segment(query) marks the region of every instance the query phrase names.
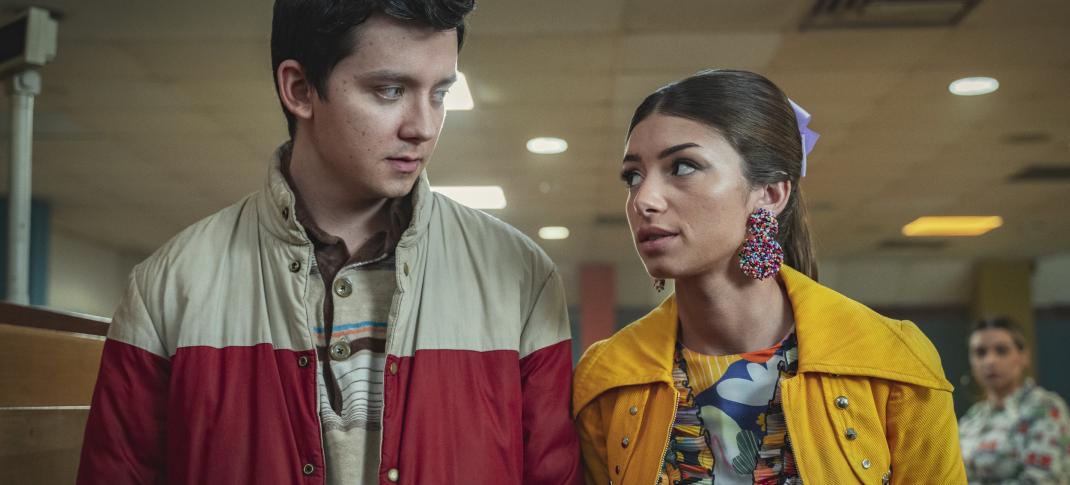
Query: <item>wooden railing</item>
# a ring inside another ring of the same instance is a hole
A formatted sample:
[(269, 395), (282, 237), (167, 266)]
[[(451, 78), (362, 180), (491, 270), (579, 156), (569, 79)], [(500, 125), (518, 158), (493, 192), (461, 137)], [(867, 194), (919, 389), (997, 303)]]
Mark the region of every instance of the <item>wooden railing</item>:
[(82, 437), (108, 323), (107, 319), (30, 307), (0, 303), (0, 438), (0, 484), (62, 484), (74, 482), (82, 441)]

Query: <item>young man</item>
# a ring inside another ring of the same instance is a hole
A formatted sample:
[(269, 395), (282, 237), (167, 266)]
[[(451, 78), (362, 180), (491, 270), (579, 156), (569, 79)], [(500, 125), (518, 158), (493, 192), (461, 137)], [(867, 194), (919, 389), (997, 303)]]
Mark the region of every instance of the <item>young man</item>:
[(456, 62), (472, 0), (276, 0), (271, 51), (277, 89), (292, 139), (277, 150), (264, 189), (186, 229), (133, 271), (129, 291), (112, 321), (86, 431), (78, 483), (261, 483), (558, 484), (579, 482), (578, 446), (569, 416), (570, 346), (562, 285), (553, 264), (531, 241), (506, 224), (431, 192), (424, 173), (444, 120), (443, 96), (456, 76)]

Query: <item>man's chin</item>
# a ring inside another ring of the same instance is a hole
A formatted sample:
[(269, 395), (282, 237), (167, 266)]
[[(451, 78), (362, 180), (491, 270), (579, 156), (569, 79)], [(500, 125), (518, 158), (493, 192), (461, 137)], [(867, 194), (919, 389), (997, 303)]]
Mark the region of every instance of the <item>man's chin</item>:
[(392, 183), (386, 184), (382, 187), (381, 194), (382, 198), (398, 198), (407, 196), (413, 189), (418, 178), (418, 176), (414, 176), (409, 180), (404, 180), (392, 181)]

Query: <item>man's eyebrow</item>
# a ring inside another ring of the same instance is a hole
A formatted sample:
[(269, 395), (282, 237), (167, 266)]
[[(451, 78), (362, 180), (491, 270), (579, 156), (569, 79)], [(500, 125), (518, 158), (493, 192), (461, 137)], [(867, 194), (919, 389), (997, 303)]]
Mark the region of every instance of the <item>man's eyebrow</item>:
[(458, 76), (455, 72), (454, 74), (442, 79), (435, 84), (436, 87), (449, 86), (454, 84), (458, 80)]
[[(386, 82), (393, 82), (401, 84), (413, 85), (419, 82), (412, 76), (401, 72), (390, 70), (380, 70), (374, 71), (361, 75), (360, 78)], [(444, 78), (433, 84), (436, 87), (451, 85), (457, 81), (457, 75), (453, 74)]]
[(406, 84), (412, 84), (415, 80), (412, 76), (397, 71), (389, 70), (379, 70), (366, 73), (359, 76), (360, 78), (369, 79), (373, 79), (378, 81), (395, 82)]

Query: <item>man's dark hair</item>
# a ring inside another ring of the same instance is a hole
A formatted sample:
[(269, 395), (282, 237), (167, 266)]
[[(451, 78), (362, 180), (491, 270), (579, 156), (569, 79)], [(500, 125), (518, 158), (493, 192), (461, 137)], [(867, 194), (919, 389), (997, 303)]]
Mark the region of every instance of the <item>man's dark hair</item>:
[[(400, 20), (415, 21), (440, 31), (457, 30), (458, 50), (463, 46), (465, 34), (465, 17), (475, 8), (475, 0), (276, 0), (273, 15), (271, 43), (272, 65), (272, 79), (278, 95), (279, 88), (276, 78), (278, 67), (284, 60), (293, 59), (302, 65), (309, 83), (313, 86), (321, 99), (326, 100), (326, 81), (334, 67), (343, 59), (353, 53), (359, 33), (359, 26), (375, 13), (381, 13)], [(283, 105), (291, 139), (296, 132), (296, 119)]]

